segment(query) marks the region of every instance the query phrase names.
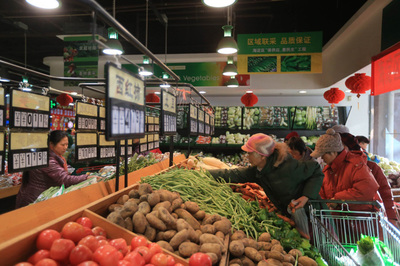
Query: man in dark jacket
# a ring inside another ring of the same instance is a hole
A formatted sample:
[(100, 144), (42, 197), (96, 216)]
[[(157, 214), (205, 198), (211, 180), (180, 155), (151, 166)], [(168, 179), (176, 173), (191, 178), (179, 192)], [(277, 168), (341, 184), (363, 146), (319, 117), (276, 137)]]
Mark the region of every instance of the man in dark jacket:
[(318, 163), (312, 161), (300, 162), (293, 158), (288, 152), (287, 144), (281, 143), (276, 143), (270, 136), (260, 133), (250, 137), (246, 144), (241, 149), (249, 153), (249, 160), (252, 166), (247, 168), (241, 168), (226, 170), (210, 170), (210, 172), (215, 178), (222, 177), (226, 182), (239, 183), (252, 182), (260, 185), (273, 204), (277, 207), (280, 212), (287, 216), (290, 216), (287, 210), (288, 206), (294, 211), (298, 209), (303, 208), (309, 199), (320, 199), (319, 194), (324, 176)]

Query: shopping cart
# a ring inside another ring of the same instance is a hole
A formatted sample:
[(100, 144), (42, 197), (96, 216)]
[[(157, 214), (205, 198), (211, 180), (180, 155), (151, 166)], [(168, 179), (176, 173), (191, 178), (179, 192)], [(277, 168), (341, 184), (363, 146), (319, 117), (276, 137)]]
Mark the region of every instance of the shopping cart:
[[(378, 252), (380, 252), (384, 258), (387, 265), (400, 265), (400, 233), (399, 229), (389, 222), (385, 216), (384, 206), (377, 202), (369, 202), (330, 200), (310, 200), (310, 217), (312, 228), (314, 244), (321, 253), (322, 257), (331, 265), (360, 265), (356, 259), (354, 252), (357, 246), (357, 241), (360, 240), (362, 234), (377, 238), (382, 241)], [(318, 209), (314, 207), (324, 203), (332, 203), (341, 204), (340, 210)], [(371, 212), (367, 211), (352, 211), (350, 206), (353, 204), (365, 204), (371, 206)], [(376, 207), (372, 209), (372, 205)]]

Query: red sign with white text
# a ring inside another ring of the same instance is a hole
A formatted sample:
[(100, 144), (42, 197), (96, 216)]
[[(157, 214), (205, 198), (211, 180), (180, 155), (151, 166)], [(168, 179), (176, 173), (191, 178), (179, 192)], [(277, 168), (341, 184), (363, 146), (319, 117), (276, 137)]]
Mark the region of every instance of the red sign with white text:
[(371, 89), (371, 95), (375, 96), (392, 91), (400, 89), (400, 42), (395, 45), (385, 50), (376, 56), (372, 57), (371, 76), (372, 80)]

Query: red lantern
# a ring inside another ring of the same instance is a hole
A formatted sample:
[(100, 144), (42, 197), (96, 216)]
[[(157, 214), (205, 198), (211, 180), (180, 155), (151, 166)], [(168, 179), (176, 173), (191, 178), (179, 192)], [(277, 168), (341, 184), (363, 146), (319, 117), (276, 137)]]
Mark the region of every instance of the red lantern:
[(251, 92), (246, 92), (241, 98), (241, 102), (247, 107), (251, 107), (255, 105), (258, 101), (258, 97)]
[(366, 75), (365, 73), (358, 73), (353, 76), (349, 77), (345, 82), (346, 87), (351, 90), (352, 93), (356, 93), (358, 98), (360, 97), (360, 94), (363, 94), (371, 88), (371, 77)]
[(65, 93), (63, 93), (61, 94), (56, 97), (56, 101), (62, 106), (69, 106), (69, 104), (73, 102), (73, 98), (69, 95)]
[(156, 103), (160, 102), (160, 98), (154, 93), (150, 93), (146, 95), (146, 102)]
[(331, 88), (331, 89), (326, 91), (323, 96), (328, 102), (332, 104), (332, 107), (334, 107), (334, 104), (337, 104), (345, 98), (345, 93), (341, 90), (338, 88)]

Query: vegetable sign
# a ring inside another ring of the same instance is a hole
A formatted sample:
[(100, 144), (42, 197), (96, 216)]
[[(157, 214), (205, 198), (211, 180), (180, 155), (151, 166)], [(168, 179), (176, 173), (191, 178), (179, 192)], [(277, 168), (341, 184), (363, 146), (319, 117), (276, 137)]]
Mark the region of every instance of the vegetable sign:
[(239, 52), (237, 65), (239, 73), (250, 74), (285, 73), (322, 73), (322, 32), (296, 32), (294, 33), (258, 34), (238, 34), (238, 40)]

